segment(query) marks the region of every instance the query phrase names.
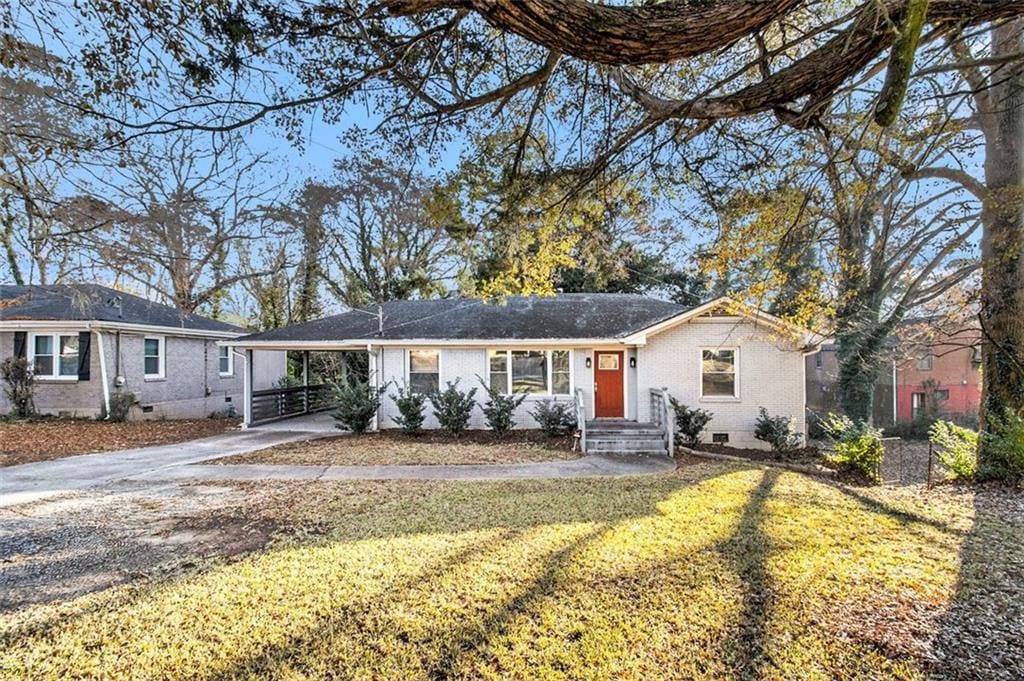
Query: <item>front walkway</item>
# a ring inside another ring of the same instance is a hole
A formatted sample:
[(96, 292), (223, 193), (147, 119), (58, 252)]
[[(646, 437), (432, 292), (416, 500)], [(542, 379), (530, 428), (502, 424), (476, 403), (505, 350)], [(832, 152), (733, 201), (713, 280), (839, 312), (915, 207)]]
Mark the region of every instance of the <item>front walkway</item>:
[(654, 474), (674, 470), (676, 466), (674, 461), (666, 456), (627, 456), (590, 455), (577, 459), (521, 464), (406, 465), (358, 466), (327, 466), (252, 464), (199, 465), (165, 468), (134, 478), (140, 480), (210, 481), (267, 480), (396, 480), (405, 479), (428, 480), (478, 480), (553, 479), (642, 475)]

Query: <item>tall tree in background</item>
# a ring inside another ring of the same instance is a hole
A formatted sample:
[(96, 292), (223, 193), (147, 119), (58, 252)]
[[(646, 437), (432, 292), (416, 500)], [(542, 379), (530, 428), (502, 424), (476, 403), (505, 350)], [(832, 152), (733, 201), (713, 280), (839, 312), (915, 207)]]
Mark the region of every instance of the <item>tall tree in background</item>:
[(363, 157), (339, 164), (337, 175), (332, 180), (330, 193), (334, 200), (323, 216), (323, 281), (328, 290), (346, 305), (353, 308), (386, 301), (438, 295), (446, 289), (444, 282), (454, 274), (455, 264), (447, 229), (449, 216), (442, 201), (435, 200), (434, 186), (418, 173), (379, 159)]
[(34, 45), (14, 46), (19, 58), (0, 72), (0, 246), (3, 252), (1, 272), (6, 271), (15, 284), (39, 284), (60, 283), (73, 272), (78, 264), (69, 245), (73, 235), (91, 228), (91, 223), (62, 223), (62, 197), (57, 190), (84, 139), (80, 130), (71, 128), (69, 121), (81, 118), (55, 102), (56, 85), (48, 84), (45, 73), (54, 71), (54, 59)]
[(325, 216), (333, 211), (343, 196), (340, 188), (336, 185), (308, 179), (285, 203), (268, 207), (267, 217), (283, 226), (286, 234), (297, 232), (301, 239), (301, 251), (298, 255), (295, 278), (295, 295), (288, 322), (304, 322), (320, 317), (323, 309), (319, 297), (319, 291), (323, 280), (326, 239)]
[[(986, 413), (1001, 416), (1006, 410), (1024, 415), (1024, 246), (1024, 65), (1020, 58), (1024, 51), (1024, 19), (993, 26), (988, 43), (979, 49), (987, 49), (987, 56), (976, 54), (970, 41), (950, 41), (956, 67), (971, 92), (974, 112), (970, 122), (979, 128), (984, 138), (985, 161), (983, 184), (961, 170), (956, 176), (982, 203), (982, 276), (980, 322), (982, 331), (983, 401), (983, 427), (987, 428)], [(995, 473), (1001, 462), (991, 461), (983, 439), (980, 468)], [(928, 173), (926, 167), (915, 172)]]
[(92, 181), (79, 187), (83, 192), (75, 204), (75, 213), (105, 223), (105, 227), (84, 233), (78, 242), (92, 254), (97, 268), (113, 270), (120, 279), (154, 292), (182, 312), (209, 311), (223, 291), (245, 280), (268, 274), (272, 270), (248, 271), (239, 268), (233, 252), (241, 244), (259, 239), (267, 221), (261, 206), (270, 202), (274, 189), (256, 182), (265, 160), (247, 153), (237, 136), (198, 140), (191, 134), (181, 134), (155, 142), (141, 143), (126, 151), (120, 166), (96, 175)]

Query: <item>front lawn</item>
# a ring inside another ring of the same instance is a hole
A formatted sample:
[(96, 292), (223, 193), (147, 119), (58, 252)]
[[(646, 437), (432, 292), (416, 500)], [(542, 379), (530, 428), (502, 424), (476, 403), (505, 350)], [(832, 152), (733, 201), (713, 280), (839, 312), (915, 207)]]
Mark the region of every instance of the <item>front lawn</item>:
[(408, 436), (396, 431), (383, 431), (378, 433), (359, 435), (346, 435), (312, 441), (286, 444), (214, 460), (218, 464), (273, 464), (326, 466), (331, 465), (406, 465), (526, 463), (577, 458), (580, 454), (571, 452), (571, 440), (564, 438), (548, 438), (538, 431), (514, 431), (499, 437), (488, 431), (468, 431), (456, 439), (434, 431), (415, 436)]
[(329, 678), (350, 679), (535, 678), (668, 679), (701, 678), (909, 678), (1014, 674), (1024, 663), (1024, 593), (1018, 570), (1024, 560), (1024, 521), (1019, 494), (997, 493), (985, 504), (964, 492), (849, 488), (785, 471), (703, 462), (662, 477), (469, 483), (412, 481), (240, 485), (254, 500), (250, 510), (291, 529), (287, 539), (235, 562), (215, 561), (158, 582), (112, 588), (61, 605), (37, 606), (0, 618), (0, 678)]
[(240, 419), (232, 418), (181, 420), (155, 420), (118, 423), (85, 419), (40, 418), (28, 420), (0, 420), (0, 467), (53, 459), (80, 454), (176, 443), (216, 435), (239, 426)]

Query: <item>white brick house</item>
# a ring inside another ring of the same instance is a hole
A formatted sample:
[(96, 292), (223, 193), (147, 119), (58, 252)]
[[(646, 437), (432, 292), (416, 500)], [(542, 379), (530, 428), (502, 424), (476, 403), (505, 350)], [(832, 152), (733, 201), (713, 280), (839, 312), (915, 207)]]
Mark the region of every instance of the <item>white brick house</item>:
[[(668, 302), (625, 294), (562, 294), (551, 297), (514, 297), (499, 305), (466, 299), (388, 302), (379, 310), (369, 308), (236, 339), (233, 343), (249, 352), (266, 350), (367, 352), (369, 357), (371, 383), (378, 386), (411, 386), (427, 392), (457, 381), (462, 391), (486, 383), (506, 393), (528, 394), (515, 417), (517, 427), (537, 427), (529, 413), (541, 399), (577, 403), (587, 423), (648, 423), (659, 419), (652, 412), (652, 391), (664, 389), (683, 404), (713, 412), (706, 437), (738, 446), (761, 446), (753, 436), (754, 424), (762, 405), (773, 415), (794, 416), (799, 430), (804, 431), (804, 355), (814, 352), (811, 333), (725, 297), (690, 309)], [(397, 412), (391, 387), (378, 414), (379, 428), (393, 428)], [(471, 428), (486, 427), (480, 409), (473, 412)], [(252, 412), (250, 396), (246, 412), (249, 423), (261, 420)], [(477, 393), (478, 403), (487, 400), (482, 387)], [(437, 427), (431, 415), (424, 426)]]

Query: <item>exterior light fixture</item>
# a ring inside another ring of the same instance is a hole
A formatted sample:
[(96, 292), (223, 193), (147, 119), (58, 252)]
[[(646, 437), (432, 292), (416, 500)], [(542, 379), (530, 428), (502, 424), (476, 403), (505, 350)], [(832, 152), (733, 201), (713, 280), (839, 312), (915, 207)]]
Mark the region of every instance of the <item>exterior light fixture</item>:
[(592, 367), (592, 358), (588, 356), (586, 359), (585, 364), (586, 368), (589, 369)]
[(629, 360), (629, 364), (630, 368), (636, 368), (636, 357), (630, 357)]

